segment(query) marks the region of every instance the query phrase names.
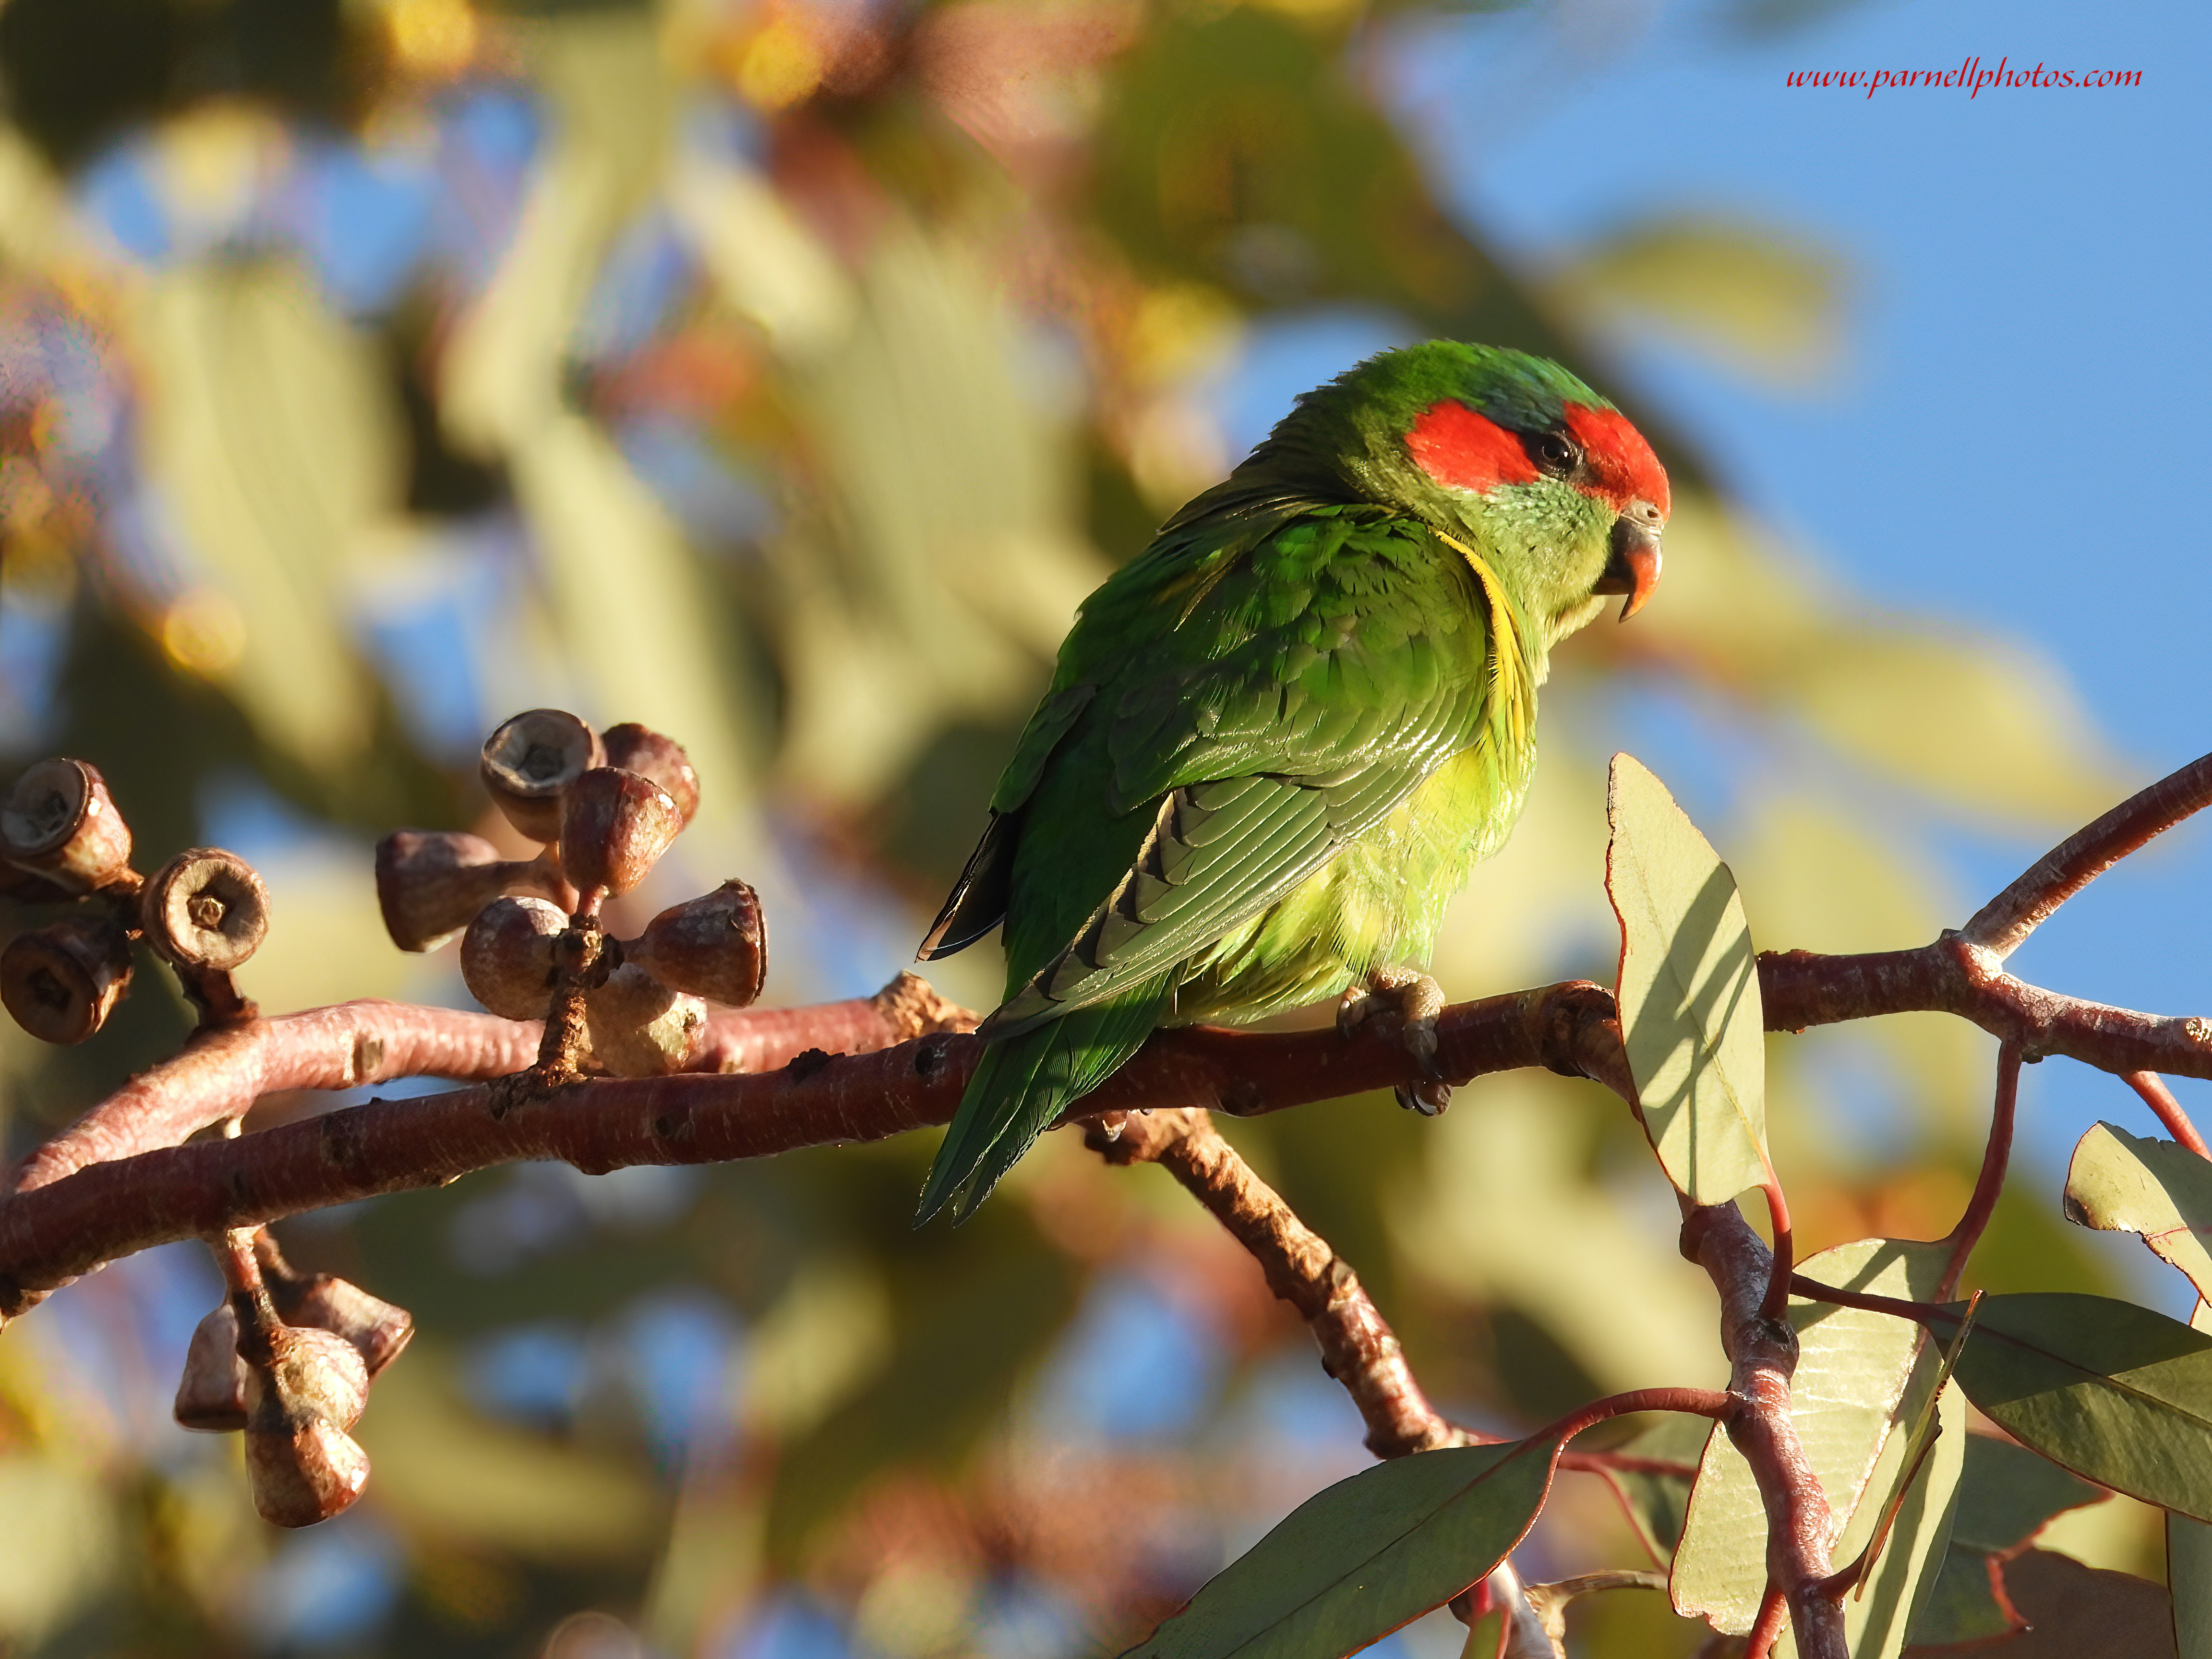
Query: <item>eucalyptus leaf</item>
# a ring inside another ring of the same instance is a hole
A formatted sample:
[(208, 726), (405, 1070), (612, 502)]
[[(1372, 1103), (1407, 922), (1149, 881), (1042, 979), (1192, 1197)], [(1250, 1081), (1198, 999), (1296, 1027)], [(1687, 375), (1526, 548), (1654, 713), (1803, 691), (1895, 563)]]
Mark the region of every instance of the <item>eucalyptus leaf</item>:
[[(1974, 1405), (2017, 1439), (2075, 1473), (2146, 1501), (2202, 1520), (2212, 1517), (2212, 1337), (2149, 1310), (2113, 1299), (2072, 1293), (2038, 1292), (1984, 1297), (1955, 1376)], [(1940, 1337), (1966, 1312), (1965, 1304), (1951, 1304), (1932, 1324)]]
[[(1893, 1316), (1793, 1299), (1788, 1316), (1800, 1334), (1800, 1358), (1792, 1379), (1792, 1412), (1805, 1452), (1837, 1516), (1848, 1517), (1858, 1509), (1897, 1417), (1922, 1342), (1919, 1327)], [(1749, 1465), (1719, 1429), (1710, 1434), (1674, 1560), (1670, 1589), (1678, 1612), (1709, 1618), (1718, 1630), (1736, 1633), (1748, 1631), (1766, 1580), (1766, 1516)], [(1916, 1300), (1933, 1294), (1948, 1255), (1947, 1246), (1868, 1238), (1821, 1251), (1800, 1265), (1807, 1276), (1867, 1293)]]
[(1653, 773), (1625, 753), (1613, 758), (1608, 792), (1607, 890), (1623, 931), (1619, 999), (1627, 1061), (1637, 1088), (1646, 1132), (1669, 1178), (1697, 1204), (1718, 1204), (1765, 1180), (1763, 1020), (1752, 939), (1732, 874)]
[(1960, 1502), (1953, 1532), (1954, 1545), (1996, 1554), (2010, 1553), (2028, 1543), (2058, 1514), (2107, 1499), (2106, 1489), (2081, 1480), (2027, 1448), (1983, 1433), (1967, 1438)]
[(2021, 1624), (2002, 1590), (2002, 1566), (1998, 1556), (1960, 1543), (1954, 1520), (1954, 1536), (1929, 1593), (1916, 1615), (1910, 1635), (1914, 1644), (1939, 1646), (1991, 1640), (2021, 1628)]
[(2212, 1250), (2206, 1241), (2212, 1231), (2212, 1162), (2172, 1141), (2137, 1137), (2101, 1121), (2082, 1136), (2072, 1156), (2064, 1191), (2064, 1210), (2069, 1220), (2091, 1229), (2139, 1232), (2154, 1252), (2187, 1275), (2202, 1297), (2212, 1293)]
[(1317, 1659), (1354, 1653), (1458, 1594), (1487, 1574), (1528, 1529), (1547, 1493), (1560, 1441), (1547, 1438), (1492, 1446), (1443, 1449), (1384, 1462), (1328, 1487), (1300, 1507), (1207, 1584), (1125, 1659)]
[[(2172, 1601), (2174, 1631), (2179, 1651), (2189, 1654), (2212, 1653), (2212, 1525), (2170, 1513), (2167, 1517), (2167, 1578)], [(2212, 1305), (2200, 1299), (2191, 1322), (2193, 1329), (2203, 1332), (2212, 1329)]]

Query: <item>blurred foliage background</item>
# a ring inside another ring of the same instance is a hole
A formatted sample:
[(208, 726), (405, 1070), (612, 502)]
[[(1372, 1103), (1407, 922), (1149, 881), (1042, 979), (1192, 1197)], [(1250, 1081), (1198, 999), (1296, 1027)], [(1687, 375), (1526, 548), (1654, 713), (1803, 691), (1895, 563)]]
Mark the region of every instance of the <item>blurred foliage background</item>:
[[(452, 959), (393, 951), (377, 922), (368, 846), (399, 824), (507, 835), (474, 784), (474, 746), (501, 717), (537, 703), (656, 725), (688, 744), (707, 787), (702, 818), (619, 923), (740, 873), (767, 896), (775, 1001), (863, 994), (896, 972), (981, 826), (983, 800), (1079, 599), (1176, 505), (1226, 470), (1235, 389), (1280, 370), (1334, 317), (1387, 338), (1451, 334), (1557, 355), (1609, 391), (1605, 340), (1656, 334), (1778, 386), (1815, 386), (1850, 349), (1850, 268), (1801, 236), (1702, 211), (1640, 217), (1543, 269), (1508, 268), (1461, 216), (1388, 66), (1434, 17), (1377, 0), (700, 0), (479, 7), (464, 0), (6, 0), (0, 33), (0, 743), (12, 763), (65, 751), (101, 766), (149, 859), (212, 841), (254, 858), (274, 890), (276, 931), (243, 978), (272, 1011), (364, 994), (466, 1004)], [(167, 1416), (185, 1337), (218, 1292), (204, 1251), (161, 1249), (86, 1279), (0, 1338), (0, 1650), (42, 1655), (447, 1654), (1037, 1659), (1115, 1650), (1319, 1486), (1364, 1463), (1357, 1419), (1250, 1264), (1155, 1171), (1111, 1172), (1054, 1136), (964, 1231), (907, 1231), (922, 1140), (706, 1170), (514, 1169), (283, 1226), (287, 1250), (410, 1307), (421, 1334), (371, 1404), (369, 1498), (336, 1523), (279, 1536), (252, 1516), (232, 1438), (187, 1437)], [(1455, 909), (1437, 972), (1457, 996), (1613, 970), (1616, 939), (1601, 889), (1603, 764), (1630, 712), (1668, 711), (1684, 754), (1753, 757), (1761, 783), (1711, 836), (1731, 857), (1762, 944), (1844, 951), (1922, 941), (1963, 913), (1929, 848), (1963, 820), (2017, 836), (2069, 829), (2132, 786), (2045, 662), (1943, 622), (1876, 612), (1738, 507), (1661, 409), (1634, 407), (1677, 482), (1666, 586), (1633, 627), (1597, 626), (1562, 653), (1546, 702), (1545, 766), (1521, 830)], [(1530, 1075), (1486, 1081), (1434, 1124), (1363, 1098), (1230, 1127), (1239, 1146), (1363, 1273), (1446, 1409), (1481, 1425), (1531, 1425), (1597, 1391), (1721, 1376), (1709, 1289), (1672, 1249), (1672, 1206), (1632, 1125), (1591, 1088)], [(1807, 1250), (1869, 1233), (1932, 1237), (1953, 1220), (1978, 1150), (1992, 1043), (1932, 1016), (1772, 1043), (1775, 1142)], [(97, 1042), (61, 1053), (0, 1034), (6, 1146), (18, 1153), (181, 1038), (183, 1006), (143, 992)], [(2110, 1287), (2045, 1196), (2008, 1205), (1978, 1265), (1994, 1285)], [(1571, 1477), (1522, 1556), (1534, 1578), (1644, 1559), (1601, 1489)], [(1686, 1654), (1701, 1632), (1626, 1593), (1577, 1608), (1578, 1654)], [(2157, 1576), (2143, 1515), (2116, 1502), (2063, 1522), (2062, 1548)], [(973, 1006), (994, 1000), (997, 965), (982, 946), (932, 976)], [(1385, 1644), (1411, 1659), (1456, 1653), (1461, 1630), (1440, 1614)], [(1829, 7), (1774, 3), (1718, 11), (1719, 27), (1773, 31)]]

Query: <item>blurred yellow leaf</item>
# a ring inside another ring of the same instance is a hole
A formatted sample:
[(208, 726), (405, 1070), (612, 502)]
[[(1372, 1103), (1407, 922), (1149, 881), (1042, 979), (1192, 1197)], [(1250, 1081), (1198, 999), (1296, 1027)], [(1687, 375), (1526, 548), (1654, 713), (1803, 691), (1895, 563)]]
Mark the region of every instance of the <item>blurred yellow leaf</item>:
[(180, 666), (207, 674), (237, 700), (265, 739), (314, 769), (329, 773), (349, 763), (369, 737), (368, 679), (353, 649), (342, 598), (352, 549), (398, 501), (401, 459), (394, 416), (371, 343), (331, 314), (307, 276), (287, 262), (267, 259), (184, 265), (144, 277), (128, 312), (128, 331), (143, 371), (145, 462), (216, 595), (194, 600), (204, 622), (187, 626), (179, 613), (164, 635)]
[(1665, 598), (1638, 618), (1635, 647), (1757, 708), (1778, 708), (1801, 719), (1850, 759), (1874, 767), (1944, 803), (1990, 817), (2074, 824), (2106, 808), (2129, 788), (2054, 667), (2021, 648), (1875, 613), (1833, 591), (1744, 525), (1741, 516), (1700, 490), (1681, 491), (1668, 527)]
[(1555, 295), (1602, 321), (1641, 320), (1765, 380), (1794, 385), (1812, 380), (1831, 367), (1841, 347), (1847, 282), (1841, 256), (1811, 241), (1753, 224), (1684, 214), (1642, 220), (1601, 238), (1550, 276)]
[(111, 1500), (95, 1475), (88, 1471), (68, 1468), (34, 1453), (0, 1455), (0, 1635), (25, 1644), (35, 1643), (100, 1589), (114, 1571), (120, 1539)]
[[(1544, 1324), (1607, 1390), (1686, 1382), (1709, 1377), (1724, 1364), (1711, 1337), (1711, 1297), (1695, 1273), (1668, 1252), (1650, 1248), (1650, 1218), (1588, 1176), (1586, 1138), (1566, 1085), (1515, 1073), (1483, 1079), (1463, 1092), (1462, 1106), (1425, 1129), (1430, 1148), (1418, 1188), (1386, 1208), (1401, 1256), (1421, 1275), (1471, 1300), (1492, 1299), (1542, 1310)], [(1654, 1193), (1666, 1189), (1638, 1171)]]
[(629, 1561), (647, 1554), (655, 1542), (660, 1503), (644, 1474), (632, 1463), (562, 1444), (485, 1420), (465, 1404), (453, 1382), (451, 1360), (432, 1339), (417, 1337), (402, 1361), (379, 1376), (374, 1402), (356, 1434), (372, 1456), (374, 1500), (409, 1528), (422, 1535), (550, 1562)]

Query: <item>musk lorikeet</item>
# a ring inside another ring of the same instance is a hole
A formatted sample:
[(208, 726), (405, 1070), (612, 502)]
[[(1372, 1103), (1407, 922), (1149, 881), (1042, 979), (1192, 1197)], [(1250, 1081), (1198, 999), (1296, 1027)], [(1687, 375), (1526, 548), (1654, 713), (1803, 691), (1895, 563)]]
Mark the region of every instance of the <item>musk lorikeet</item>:
[[(1401, 966), (1429, 957), (1446, 903), (1518, 818), (1534, 762), (1535, 700), (1552, 647), (1621, 593), (1625, 620), (1657, 583), (1669, 484), (1650, 446), (1623, 415), (1559, 365), (1511, 350), (1437, 340), (1378, 355), (1308, 394), (1226, 480), (1194, 499), (1086, 601), (990, 803), (991, 821), (920, 952), (929, 960), (961, 950), (1002, 922), (1009, 965), (1006, 1001), (979, 1029), (988, 1042), (921, 1194), (917, 1224), (947, 1203), (963, 1218), (1065, 1108), (1105, 1081), (1162, 1024), (1249, 1021), (1340, 994), (1397, 993), (1410, 1046), (1433, 1067), (1435, 982)], [(1441, 1110), (1441, 1081), (1407, 1102)]]

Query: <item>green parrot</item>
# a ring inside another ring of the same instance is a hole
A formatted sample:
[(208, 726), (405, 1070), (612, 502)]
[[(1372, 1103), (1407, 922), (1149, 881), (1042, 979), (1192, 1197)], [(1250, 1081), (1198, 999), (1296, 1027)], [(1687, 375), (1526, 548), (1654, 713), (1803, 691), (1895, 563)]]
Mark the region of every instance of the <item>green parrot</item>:
[[(1519, 817), (1535, 759), (1536, 696), (1553, 646), (1621, 593), (1625, 621), (1656, 585), (1669, 484), (1649, 444), (1624, 416), (1558, 364), (1512, 350), (1442, 340), (1380, 354), (1307, 394), (1224, 482), (1197, 496), (1085, 602), (990, 803), (990, 823), (918, 954), (929, 961), (963, 949), (1001, 923), (1009, 967), (1005, 1002), (978, 1028), (987, 1044), (927, 1178), (915, 1224), (948, 1204), (963, 1219), (1040, 1134), (1166, 1024), (1246, 1022), (1338, 995), (1342, 1024), (1395, 1000), (1409, 1046), (1434, 1077), (1436, 982), (1407, 965), (1429, 959), (1446, 904)], [(1442, 1110), (1442, 1079), (1400, 1092), (1404, 1103)]]

